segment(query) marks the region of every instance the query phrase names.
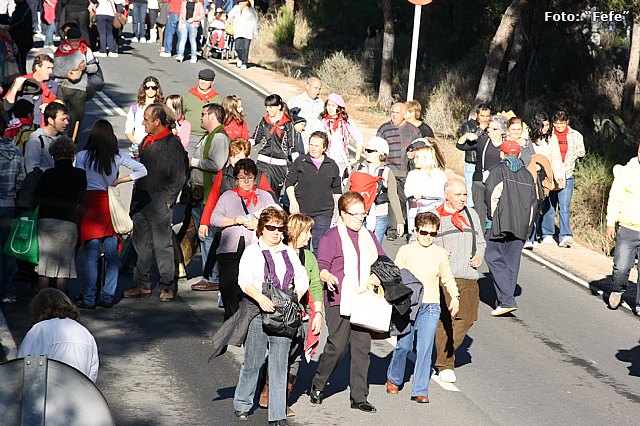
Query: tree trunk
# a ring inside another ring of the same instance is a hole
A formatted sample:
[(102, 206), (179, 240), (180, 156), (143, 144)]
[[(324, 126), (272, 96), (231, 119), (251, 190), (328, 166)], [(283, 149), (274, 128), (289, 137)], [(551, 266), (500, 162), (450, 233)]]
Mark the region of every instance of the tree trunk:
[(382, 54), (382, 62), (381, 73), (378, 97), (378, 104), (382, 107), (388, 107), (393, 102), (392, 91), (392, 77), (395, 35), (394, 32), (394, 15), (393, 11), (392, 0), (382, 0), (384, 24), (384, 28)]
[(623, 90), (621, 110), (623, 119), (627, 126), (631, 125), (634, 116), (636, 83), (640, 58), (640, 13), (637, 13), (634, 18), (634, 22), (630, 46), (630, 52), (626, 79)]
[(529, 5), (529, 0), (513, 0), (503, 16), (500, 24), (490, 44), (487, 60), (479, 85), (477, 94), (475, 99), (475, 103), (486, 102), (490, 102), (494, 94), (497, 81), (503, 62), (506, 51), (515, 29), (519, 22), (523, 11)]

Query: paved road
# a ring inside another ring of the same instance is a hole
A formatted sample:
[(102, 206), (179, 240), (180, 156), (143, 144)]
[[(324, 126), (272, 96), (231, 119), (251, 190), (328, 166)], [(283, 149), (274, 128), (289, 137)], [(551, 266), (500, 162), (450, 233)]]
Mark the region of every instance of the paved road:
[[(380, 411), (375, 415), (366, 415), (349, 409), (345, 364), (331, 380), (323, 406), (312, 406), (304, 394), (317, 364), (315, 360), (301, 368), (301, 378), (294, 391), (295, 425), (334, 424), (338, 425), (376, 423), (380, 425), (426, 423), (484, 425), (572, 425), (635, 424), (640, 416), (640, 323), (631, 314), (613, 313), (604, 308), (602, 302), (587, 291), (525, 257), (520, 276), (521, 293), (517, 299), (521, 308), (513, 317), (493, 318), (489, 315), (495, 296), (490, 279), (480, 280), (482, 302), (478, 320), (458, 354), (457, 382), (454, 387), (431, 382), (430, 405), (421, 406), (409, 401), (409, 383), (399, 395), (389, 396), (384, 391), (385, 374), (392, 347), (385, 339), (374, 342), (369, 378), (371, 385), (370, 400)], [(189, 291), (189, 285), (196, 277), (182, 283), (175, 303), (159, 303), (156, 289), (152, 298), (145, 300), (123, 300), (111, 310), (83, 311), (83, 322), (96, 337), (100, 351), (101, 367), (98, 383), (110, 404), (118, 425), (226, 425), (234, 423), (232, 400), (242, 354), (241, 350), (231, 350), (208, 365), (210, 333), (222, 322), (222, 310), (216, 307), (217, 293)], [(160, 78), (165, 94), (183, 93), (194, 84), (197, 72), (204, 64), (181, 64), (159, 57), (154, 47), (137, 45), (136, 50), (117, 59), (103, 58), (103, 68), (110, 81), (104, 93), (122, 109), (128, 108), (143, 77), (150, 73)], [(251, 129), (263, 113), (262, 96), (219, 71), (215, 86), (224, 95), (236, 92), (243, 98)], [(31, 324), (25, 314), (28, 300), (23, 297), (17, 305), (2, 307), (14, 338), (19, 343)], [(266, 410), (257, 409), (247, 424), (266, 424)], [(108, 117), (119, 134), (123, 135), (124, 117), (115, 114)], [(123, 275), (120, 280), (120, 291), (131, 285), (131, 276)], [(385, 242), (385, 249), (393, 258), (399, 245)], [(93, 103), (90, 114), (103, 117), (100, 106)], [(189, 270), (197, 276), (197, 258)], [(80, 282), (74, 282), (71, 288), (79, 292)], [(18, 288), (24, 296), (27, 290), (23, 284)]]

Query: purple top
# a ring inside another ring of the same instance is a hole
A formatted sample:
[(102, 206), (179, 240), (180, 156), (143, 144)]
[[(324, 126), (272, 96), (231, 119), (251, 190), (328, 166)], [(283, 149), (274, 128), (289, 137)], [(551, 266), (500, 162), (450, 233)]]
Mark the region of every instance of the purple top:
[[(330, 291), (325, 288), (325, 305), (334, 306), (340, 305), (341, 295), (341, 288), (344, 277), (344, 259), (341, 244), (341, 240), (337, 226), (327, 231), (321, 239), (319, 243), (317, 259), (319, 270), (327, 269), (332, 274), (336, 276), (339, 282), (335, 291)], [(354, 245), (359, 260), (360, 256), (358, 242), (358, 233), (348, 228), (347, 229), (348, 234)], [(375, 235), (370, 230), (369, 232), (375, 243), (379, 256), (384, 256), (385, 254)]]
[(312, 162), (318, 170), (319, 170), (322, 164), (324, 159), (317, 160), (312, 158), (310, 158)]
[[(239, 196), (233, 191), (230, 190), (223, 193), (220, 197), (213, 211), (211, 218), (211, 225), (221, 228), (223, 227), (222, 222), (224, 217), (230, 217), (235, 218), (246, 214), (244, 210)], [(254, 232), (241, 225), (226, 226), (222, 231), (221, 240), (216, 254), (236, 253), (240, 237), (244, 236), (246, 246), (251, 244), (255, 235)], [(256, 189), (256, 193), (258, 197), (257, 205), (250, 204), (246, 207), (252, 215), (269, 206), (274, 204), (272, 196), (267, 192), (260, 189)]]

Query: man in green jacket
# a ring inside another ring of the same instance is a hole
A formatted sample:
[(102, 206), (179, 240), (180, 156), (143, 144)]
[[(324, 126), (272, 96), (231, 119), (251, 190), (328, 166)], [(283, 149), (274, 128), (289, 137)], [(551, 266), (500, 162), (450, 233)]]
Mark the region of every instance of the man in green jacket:
[(198, 84), (187, 92), (183, 97), (183, 106), (185, 119), (192, 125), (192, 129), (189, 143), (186, 150), (190, 159), (193, 157), (196, 146), (202, 137), (206, 132), (196, 123), (200, 123), (200, 115), (205, 105), (212, 103), (222, 104), (222, 98), (214, 88), (215, 72), (211, 69), (206, 68), (200, 71), (198, 75)]

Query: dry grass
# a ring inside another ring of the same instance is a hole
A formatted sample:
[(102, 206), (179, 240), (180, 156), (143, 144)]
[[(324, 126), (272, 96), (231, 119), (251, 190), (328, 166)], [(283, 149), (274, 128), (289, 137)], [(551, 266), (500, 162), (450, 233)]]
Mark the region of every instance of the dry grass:
[(365, 88), (366, 73), (361, 62), (355, 58), (345, 55), (343, 51), (339, 51), (331, 54), (323, 59), (321, 64), (316, 70), (318, 76), (322, 81), (328, 91), (342, 94), (353, 95), (360, 94)]
[(308, 21), (302, 12), (298, 11), (295, 16), (295, 22), (294, 20), (295, 28), (293, 42), (293, 48), (300, 50), (306, 48), (312, 36), (313, 31)]

